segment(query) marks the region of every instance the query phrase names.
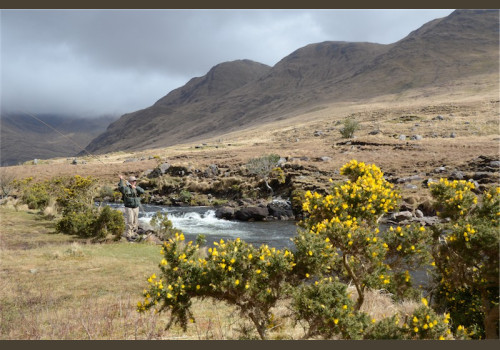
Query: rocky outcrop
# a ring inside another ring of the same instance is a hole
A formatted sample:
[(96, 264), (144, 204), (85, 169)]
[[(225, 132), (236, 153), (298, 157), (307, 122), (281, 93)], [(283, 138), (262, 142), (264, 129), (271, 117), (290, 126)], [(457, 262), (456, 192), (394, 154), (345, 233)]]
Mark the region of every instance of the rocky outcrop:
[(246, 207), (240, 209), (236, 211), (235, 216), (236, 219), (242, 221), (262, 221), (266, 219), (269, 215), (269, 212), (267, 208), (257, 207)]

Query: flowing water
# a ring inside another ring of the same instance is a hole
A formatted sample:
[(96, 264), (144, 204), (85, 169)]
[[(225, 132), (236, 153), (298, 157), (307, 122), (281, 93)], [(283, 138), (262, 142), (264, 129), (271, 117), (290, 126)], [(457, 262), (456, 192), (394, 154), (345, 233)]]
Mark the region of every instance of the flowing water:
[[(195, 241), (197, 236), (201, 234), (205, 235), (208, 246), (212, 246), (212, 242), (222, 239), (226, 240), (239, 238), (257, 247), (263, 244), (280, 249), (285, 248), (292, 249), (293, 245), (291, 239), (297, 234), (297, 227), (294, 221), (273, 221), (251, 222), (234, 221), (219, 219), (215, 216), (215, 210), (211, 207), (173, 207), (149, 205), (143, 205), (143, 209), (139, 214), (139, 220), (145, 222), (149, 223), (153, 215), (157, 212), (167, 213), (168, 219), (172, 221), (173, 227), (182, 231), (188, 241), (191, 240)], [(116, 204), (111, 206), (118, 207)]]

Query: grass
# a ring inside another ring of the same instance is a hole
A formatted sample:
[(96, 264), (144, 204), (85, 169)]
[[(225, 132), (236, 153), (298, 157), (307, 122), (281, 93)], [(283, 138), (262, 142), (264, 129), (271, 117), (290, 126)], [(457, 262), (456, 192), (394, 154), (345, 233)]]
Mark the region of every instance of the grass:
[[(0, 340), (77, 339), (243, 339), (258, 339), (258, 335), (249, 321), (241, 318), (236, 309), (221, 302), (194, 300), (192, 309), (197, 322), (189, 325), (186, 334), (177, 325), (166, 331), (165, 326), (168, 320), (168, 314), (156, 314), (152, 312), (140, 314), (136, 311), (137, 302), (142, 299), (142, 291), (147, 285), (146, 279), (153, 273), (159, 273), (160, 247), (155, 245), (120, 242), (101, 244), (92, 244), (80, 238), (54, 233), (54, 222), (46, 219), (36, 212), (20, 207), (16, 209), (7, 205), (0, 205), (1, 230), (0, 261)], [(415, 303), (393, 304), (389, 295), (379, 291), (369, 292), (363, 310), (376, 319), (389, 316), (398, 311), (409, 312), (415, 307)], [(276, 316), (276, 327), (269, 331), (271, 339), (300, 339), (305, 333), (300, 324), (294, 325), (291, 319), (286, 317), (289, 312), (286, 301), (281, 301), (273, 311)]]

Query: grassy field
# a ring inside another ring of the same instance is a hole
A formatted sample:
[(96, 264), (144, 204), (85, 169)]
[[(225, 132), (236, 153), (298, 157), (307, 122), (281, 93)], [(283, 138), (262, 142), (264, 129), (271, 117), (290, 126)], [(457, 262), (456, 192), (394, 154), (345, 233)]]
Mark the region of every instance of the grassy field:
[[(0, 204), (1, 232), (0, 257), (0, 340), (20, 339), (188, 339), (202, 340), (209, 339), (257, 339), (258, 335), (249, 321), (241, 318), (234, 308), (225, 304), (208, 300), (194, 302), (193, 309), (196, 323), (190, 324), (186, 333), (176, 326), (167, 331), (165, 327), (169, 314), (137, 313), (136, 308), (137, 302), (142, 299), (142, 291), (147, 285), (146, 279), (153, 273), (159, 273), (160, 247), (156, 245), (120, 242), (101, 244), (93, 244), (71, 236), (54, 233), (54, 221), (45, 220), (41, 215), (22, 206), (16, 208)], [(372, 317), (378, 319), (398, 312), (409, 313), (416, 307), (416, 303), (408, 302), (394, 304), (387, 295), (379, 291), (368, 293), (363, 309)], [(293, 324), (291, 319), (285, 317), (289, 311), (284, 301), (274, 311), (277, 321), (276, 329), (270, 330), (270, 339), (300, 339), (304, 334), (303, 327)]]
[(153, 272), (157, 273), (161, 247), (155, 245), (122, 243), (100, 244), (89, 244), (77, 238), (54, 233), (54, 222), (45, 220), (36, 212), (0, 207), (1, 226), (0, 313), (0, 339), (204, 339), (225, 339), (230, 325), (235, 321), (229, 308), (220, 305), (215, 307), (208, 301), (195, 306), (199, 318), (198, 323), (192, 326), (186, 334), (175, 327), (165, 332), (166, 315), (140, 314), (135, 311), (137, 301), (142, 299), (141, 292), (147, 284), (146, 280)]

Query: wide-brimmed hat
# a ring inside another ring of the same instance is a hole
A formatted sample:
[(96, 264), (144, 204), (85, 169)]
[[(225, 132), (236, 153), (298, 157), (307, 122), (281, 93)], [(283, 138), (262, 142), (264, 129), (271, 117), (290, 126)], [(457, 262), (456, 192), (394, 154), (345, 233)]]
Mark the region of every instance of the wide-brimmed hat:
[(130, 182), (137, 181), (137, 178), (134, 176), (130, 176), (128, 181)]

